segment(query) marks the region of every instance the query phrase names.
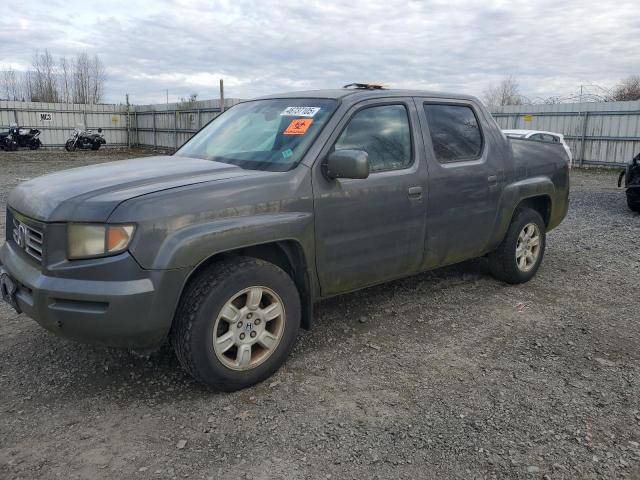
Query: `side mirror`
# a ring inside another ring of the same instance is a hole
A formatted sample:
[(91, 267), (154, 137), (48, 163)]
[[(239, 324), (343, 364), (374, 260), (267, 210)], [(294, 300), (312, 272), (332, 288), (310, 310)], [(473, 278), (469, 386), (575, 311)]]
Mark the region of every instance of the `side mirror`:
[(97, 132), (98, 130), (98, 133), (102, 133), (102, 128), (98, 128)]
[(326, 164), (326, 173), (329, 178), (334, 179), (340, 178), (357, 179), (366, 179), (369, 175), (369, 168), (368, 155), (365, 151), (357, 150), (336, 150), (328, 156)]

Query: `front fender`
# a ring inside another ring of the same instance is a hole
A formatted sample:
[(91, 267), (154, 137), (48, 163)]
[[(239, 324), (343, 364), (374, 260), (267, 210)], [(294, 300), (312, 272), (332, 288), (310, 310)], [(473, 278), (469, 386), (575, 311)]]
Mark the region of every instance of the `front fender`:
[(170, 233), (162, 242), (154, 258), (140, 258), (140, 263), (147, 269), (175, 269), (195, 266), (216, 254), (256, 245), (279, 241), (296, 240), (305, 251), (306, 258), (312, 258), (313, 234), (313, 218), (311, 213), (299, 212), (282, 212), (278, 213), (215, 219), (209, 222), (187, 225)]

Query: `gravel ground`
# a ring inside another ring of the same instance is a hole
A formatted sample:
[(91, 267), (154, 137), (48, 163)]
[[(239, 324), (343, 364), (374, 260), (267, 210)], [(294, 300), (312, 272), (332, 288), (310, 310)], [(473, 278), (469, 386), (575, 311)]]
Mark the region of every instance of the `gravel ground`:
[[(508, 286), (490, 278), (484, 261), (476, 260), (326, 301), (318, 305), (315, 329), (301, 333), (292, 357), (274, 377), (262, 384), (234, 394), (213, 393), (192, 382), (181, 370), (168, 347), (146, 359), (125, 352), (80, 345), (50, 335), (28, 318), (0, 305), (0, 478), (196, 478), (528, 478), (640, 478), (640, 319), (638, 313), (640, 274), (640, 216), (627, 210), (623, 194), (615, 188), (616, 171), (572, 171), (571, 209), (565, 222), (549, 235), (546, 258), (536, 278), (524, 286)], [(0, 202), (3, 210), (8, 190), (22, 179), (63, 168), (140, 155), (140, 151), (87, 153), (33, 152), (0, 155)]]

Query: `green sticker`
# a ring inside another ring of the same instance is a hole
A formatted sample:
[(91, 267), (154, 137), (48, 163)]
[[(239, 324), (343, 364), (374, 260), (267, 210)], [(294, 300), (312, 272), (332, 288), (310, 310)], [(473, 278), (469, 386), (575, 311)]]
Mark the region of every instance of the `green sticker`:
[(293, 155), (293, 151), (289, 148), (281, 152), (282, 155), (284, 159), (288, 158)]

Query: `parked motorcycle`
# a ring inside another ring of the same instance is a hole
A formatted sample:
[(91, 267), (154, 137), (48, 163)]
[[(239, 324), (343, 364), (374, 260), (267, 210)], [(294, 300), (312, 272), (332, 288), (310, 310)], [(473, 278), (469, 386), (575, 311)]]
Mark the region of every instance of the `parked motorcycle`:
[(38, 138), (41, 132), (39, 129), (31, 128), (22, 128), (14, 126), (9, 129), (13, 133), (13, 137), (18, 144), (19, 147), (27, 147), (32, 150), (36, 150), (42, 146), (40, 139)]
[(623, 179), (626, 190), (627, 203), (629, 208), (634, 211), (640, 212), (640, 154), (637, 154), (631, 161), (620, 175), (618, 181), (618, 187), (621, 187)]
[(14, 151), (18, 149), (18, 143), (15, 138), (14, 126), (10, 128), (8, 132), (0, 132), (0, 148), (6, 151)]
[(106, 144), (106, 141), (103, 136), (101, 128), (98, 128), (97, 133), (92, 133), (92, 131), (88, 129), (76, 128), (71, 137), (67, 141), (64, 148), (68, 151), (74, 151), (76, 148), (83, 149), (99, 150), (100, 146)]

